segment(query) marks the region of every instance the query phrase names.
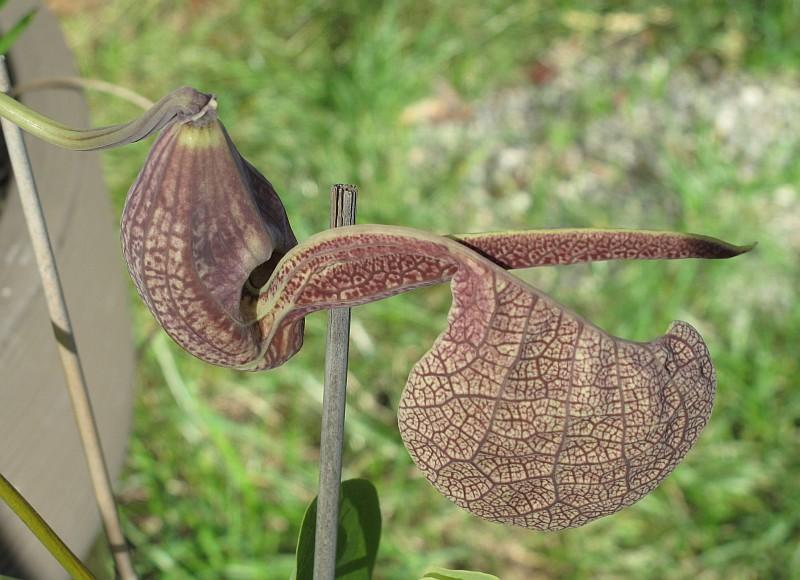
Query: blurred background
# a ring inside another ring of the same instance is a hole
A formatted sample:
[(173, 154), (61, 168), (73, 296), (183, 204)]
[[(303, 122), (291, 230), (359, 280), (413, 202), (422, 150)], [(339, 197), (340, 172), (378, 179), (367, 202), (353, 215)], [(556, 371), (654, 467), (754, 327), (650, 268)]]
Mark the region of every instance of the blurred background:
[[(376, 579), (414, 579), (429, 565), (482, 570), (509, 580), (540, 578), (790, 578), (800, 569), (800, 393), (798, 381), (800, 254), (800, 4), (795, 1), (559, 2), (370, 1), (96, 0), (47, 0), (60, 18), (83, 75), (125, 85), (155, 100), (184, 83), (218, 95), (221, 117), (243, 155), (268, 176), (282, 196), (299, 239), (328, 226), (328, 186), (345, 181), (360, 186), (358, 222), (400, 224), (441, 233), (545, 227), (633, 227), (690, 231), (759, 246), (751, 254), (725, 262), (604, 263), (526, 271), (519, 275), (616, 336), (645, 341), (663, 333), (673, 319), (687, 320), (704, 335), (717, 369), (719, 387), (715, 413), (693, 452), (653, 494), (628, 509), (579, 529), (545, 534), (485, 522), (457, 508), (434, 490), (414, 467), (398, 435), (395, 409), (408, 372), (443, 328), (450, 298), (447, 287), (426, 289), (354, 310), (344, 476), (369, 478), (377, 484), (385, 521)], [(291, 573), (299, 524), (316, 488), (325, 314), (309, 317), (305, 349), (285, 366), (265, 374), (247, 374), (218, 369), (193, 360), (162, 335), (131, 289), (138, 353), (138, 392), (129, 457), (119, 488), (124, 519), (141, 574), (153, 578), (286, 578)], [(144, 143), (104, 154), (104, 169), (118, 212), (149, 147)], [(119, 122), (137, 114), (135, 107), (108, 96), (90, 95), (95, 125)]]

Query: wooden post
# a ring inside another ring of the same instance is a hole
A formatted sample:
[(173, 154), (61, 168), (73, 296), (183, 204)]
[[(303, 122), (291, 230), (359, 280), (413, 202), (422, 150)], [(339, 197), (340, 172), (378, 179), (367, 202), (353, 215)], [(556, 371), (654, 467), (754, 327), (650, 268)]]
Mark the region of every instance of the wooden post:
[[(78, 351), (53, 251), (27, 151), (20, 128), (6, 119), (2, 119), (2, 127), (27, 226), (29, 231), (53, 329), (66, 379), (67, 386), (88, 466), (98, 507), (119, 577), (123, 580), (136, 580), (136, 575), (132, 566), (130, 553), (122, 529), (108, 471), (103, 454), (100, 439), (89, 396), (84, 373)], [(0, 91), (7, 92), (9, 88), (9, 78), (4, 58), (0, 56)]]
[[(320, 472), (315, 539), (314, 580), (334, 580), (335, 571), (344, 427), (347, 373), (349, 349), (350, 308), (336, 308), (329, 311), (322, 416), (322, 424), (320, 450)], [(336, 184), (331, 189), (331, 203), (330, 228), (355, 224), (357, 188), (351, 185)]]

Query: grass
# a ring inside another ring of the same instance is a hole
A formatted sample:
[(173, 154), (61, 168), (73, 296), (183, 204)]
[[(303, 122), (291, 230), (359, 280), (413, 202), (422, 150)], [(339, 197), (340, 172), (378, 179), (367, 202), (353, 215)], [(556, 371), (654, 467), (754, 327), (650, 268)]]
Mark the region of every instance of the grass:
[[(679, 2), (656, 10), (649, 2), (628, 2), (624, 11), (597, 0), (580, 7), (552, 2), (420, 3), (345, 1), (333, 7), (321, 2), (235, 2), (124, 0), (65, 12), (63, 21), (83, 74), (123, 84), (155, 98), (184, 83), (218, 94), (222, 117), (239, 148), (281, 191), (299, 239), (327, 226), (327, 186), (338, 181), (360, 185), (359, 221), (408, 225), (438, 232), (547, 226), (628, 226), (687, 229), (760, 245), (753, 254), (727, 263), (598, 264), (522, 273), (525, 278), (617, 336), (650, 340), (678, 317), (698, 326), (709, 344), (720, 382), (713, 420), (688, 458), (655, 492), (632, 508), (579, 529), (546, 535), (492, 524), (467, 515), (439, 495), (414, 467), (396, 431), (395, 408), (408, 371), (442, 329), (450, 298), (446, 287), (419, 291), (354, 310), (344, 476), (373, 479), (381, 496), (385, 524), (376, 578), (414, 579), (429, 565), (485, 570), (505, 578), (790, 578), (800, 567), (800, 435), (800, 394), (797, 390), (800, 311), (794, 300), (800, 277), (796, 246), (776, 227), (775, 190), (800, 183), (796, 166), (762, 164), (746, 177), (710, 128), (696, 127), (690, 151), (656, 143), (660, 173), (637, 178), (641, 189), (618, 192), (603, 181), (590, 196), (558, 195), (575, 176), (593, 176), (598, 160), (569, 161), (591, 123), (663, 97), (663, 81), (623, 73), (616, 84), (588, 82), (541, 123), (540, 161), (524, 186), (488, 192), (474, 177), (497, 143), (470, 140), (467, 130), (454, 129), (455, 146), (438, 158), (435, 137), (423, 164), (413, 162), (428, 133), (449, 130), (401, 123), (402, 112), (446, 83), (469, 105), (530, 84), (531, 67), (558, 46), (575, 46), (584, 56), (614, 62), (621, 42), (635, 39), (639, 58), (664, 68), (662, 79), (683, 71), (703, 71), (709, 59), (723, 71), (741, 71), (760, 79), (797, 78), (796, 2), (737, 3), (735, 11), (712, 2)], [(229, 372), (196, 362), (156, 331), (154, 322), (135, 298), (135, 332), (141, 349), (134, 431), (121, 491), (127, 533), (136, 547), (136, 566), (146, 578), (288, 578), (302, 514), (316, 487), (325, 316), (309, 318), (305, 349), (282, 369), (256, 375)], [(145, 155), (147, 143), (104, 154), (106, 175), (118, 208)], [(130, 106), (94, 95), (95, 123), (109, 123), (135, 114)], [(622, 11), (634, 31), (615, 36), (613, 21)], [(620, 184), (631, 183), (627, 168), (604, 164)]]

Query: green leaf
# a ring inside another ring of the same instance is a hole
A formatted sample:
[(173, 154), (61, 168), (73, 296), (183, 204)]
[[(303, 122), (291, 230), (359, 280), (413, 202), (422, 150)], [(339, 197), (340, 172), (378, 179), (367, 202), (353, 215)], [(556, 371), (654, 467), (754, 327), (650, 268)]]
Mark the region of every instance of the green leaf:
[[(342, 483), (340, 495), (339, 524), (335, 579), (347, 580), (371, 580), (380, 540), (381, 524), (381, 515), (377, 491), (372, 483), (364, 479), (352, 479)], [(317, 507), (316, 497), (306, 511), (298, 538), (296, 580), (312, 580), (315, 542), (315, 531)]]
[(22, 33), (28, 26), (33, 19), (38, 9), (32, 9), (27, 13), (6, 33), (0, 36), (0, 54), (6, 54), (8, 51)]
[(461, 570), (450, 570), (442, 568), (430, 568), (420, 580), (500, 580), (497, 576), (480, 572)]

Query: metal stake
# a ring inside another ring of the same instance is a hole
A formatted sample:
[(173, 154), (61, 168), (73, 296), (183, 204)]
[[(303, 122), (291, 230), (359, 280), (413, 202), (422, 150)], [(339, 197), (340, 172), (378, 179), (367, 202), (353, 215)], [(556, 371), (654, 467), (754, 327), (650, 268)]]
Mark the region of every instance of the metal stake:
[[(345, 308), (330, 309), (328, 323), (320, 453), (320, 474), (315, 537), (314, 580), (333, 580), (335, 576), (337, 538), (346, 396), (346, 388), (349, 346), (350, 308)], [(331, 188), (331, 203), (330, 228), (355, 224), (357, 188), (351, 185), (337, 184)]]
[[(132, 566), (130, 552), (122, 531), (113, 491), (88, 393), (85, 377), (75, 342), (73, 331), (42, 208), (33, 176), (30, 162), (20, 128), (3, 118), (2, 127), (27, 226), (29, 231), (57, 344), (65, 375), (69, 394), (89, 469), (98, 507), (119, 577), (123, 580), (136, 580), (136, 575)], [(4, 57), (0, 57), (0, 91), (8, 92), (10, 83)]]

